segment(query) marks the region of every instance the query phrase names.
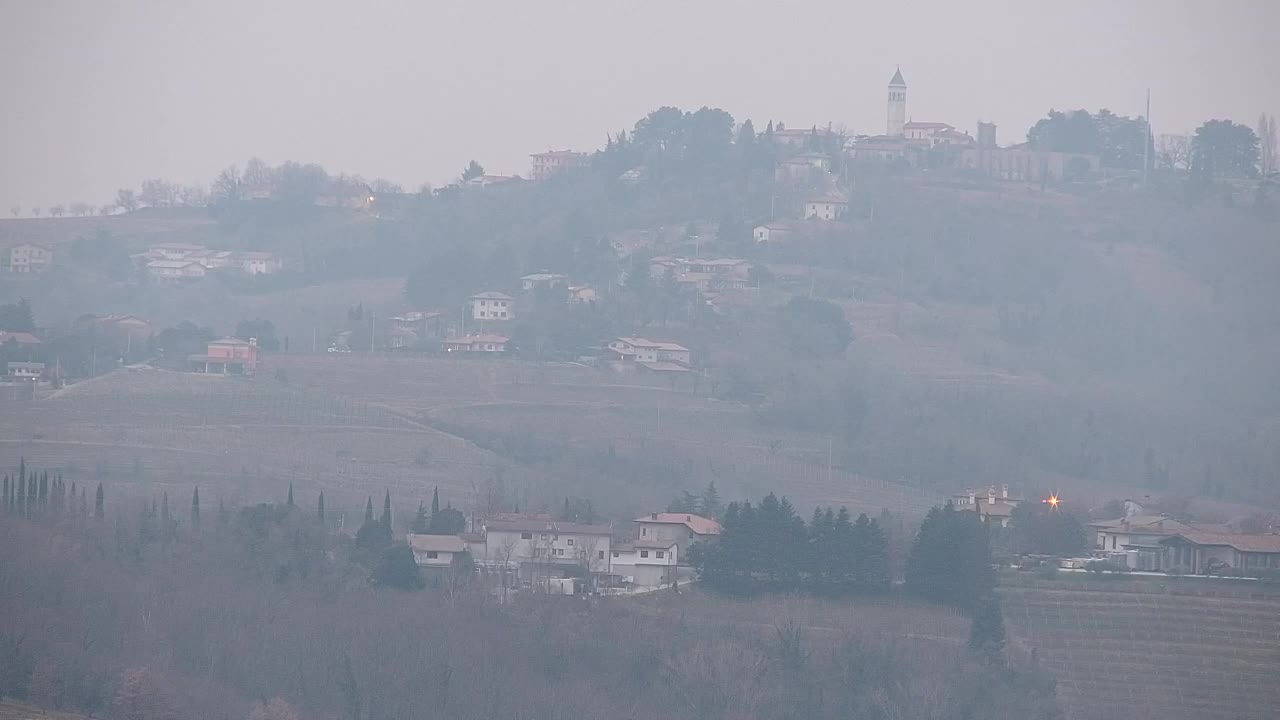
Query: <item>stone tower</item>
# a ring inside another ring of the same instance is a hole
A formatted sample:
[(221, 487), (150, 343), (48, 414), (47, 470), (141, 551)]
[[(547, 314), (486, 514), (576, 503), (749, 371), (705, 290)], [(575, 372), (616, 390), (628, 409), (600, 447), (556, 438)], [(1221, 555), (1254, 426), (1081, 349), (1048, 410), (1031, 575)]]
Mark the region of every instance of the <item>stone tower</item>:
[(886, 135), (893, 137), (904, 137), (904, 128), (906, 120), (906, 91), (907, 87), (899, 68), (888, 85), (887, 122), (887, 128)]

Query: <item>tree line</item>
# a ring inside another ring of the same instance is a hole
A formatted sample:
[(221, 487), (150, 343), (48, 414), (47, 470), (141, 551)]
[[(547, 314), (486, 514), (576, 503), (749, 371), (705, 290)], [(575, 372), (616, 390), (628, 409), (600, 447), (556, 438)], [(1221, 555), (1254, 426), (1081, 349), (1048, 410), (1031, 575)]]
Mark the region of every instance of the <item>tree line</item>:
[(723, 514), (720, 534), (715, 543), (694, 545), (689, 557), (701, 580), (714, 590), (737, 595), (754, 595), (767, 592), (800, 591), (826, 595), (885, 592), (889, 586), (888, 541), (877, 521), (862, 514), (854, 521), (846, 508), (817, 508), (808, 525), (797, 513), (787, 498), (770, 493), (755, 506), (750, 501), (729, 503)]
[[(5, 515), (29, 519), (68, 517), (89, 517), (87, 486), (78, 487), (74, 481), (68, 484), (59, 473), (51, 477), (48, 471), (28, 471), (25, 459), (21, 459), (17, 473), (4, 475), (0, 489), (0, 507)], [(104, 492), (102, 484), (98, 483), (94, 499), (93, 518), (100, 520), (104, 518)]]

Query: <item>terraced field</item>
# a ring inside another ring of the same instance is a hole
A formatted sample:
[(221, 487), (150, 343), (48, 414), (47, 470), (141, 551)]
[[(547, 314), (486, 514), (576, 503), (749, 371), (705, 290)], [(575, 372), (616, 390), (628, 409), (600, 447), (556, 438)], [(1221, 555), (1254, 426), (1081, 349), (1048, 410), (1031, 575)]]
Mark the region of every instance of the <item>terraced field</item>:
[[(1118, 580), (1107, 584), (1061, 582), (1062, 587), (1001, 587), (1005, 618), (1015, 639), (1036, 650), (1042, 664), (1057, 676), (1059, 699), (1070, 720), (1102, 720), (1121, 715), (1138, 720), (1272, 720), (1280, 715), (1280, 593), (1259, 594), (1257, 588), (1216, 585), (1196, 588), (1190, 580), (1177, 583)], [(1213, 591), (1214, 596), (1181, 593)]]
[[(361, 507), (364, 496), (388, 489), (408, 508), (438, 485), (446, 496), (464, 506), (478, 485), (492, 476), (495, 467), (509, 463), (461, 439), (442, 433), (369, 403), (287, 385), (262, 377), (253, 380), (147, 370), (117, 373), (66, 388), (38, 401), (6, 404), (0, 414), (0, 467), (16, 466), (21, 457), (30, 465), (63, 473), (73, 480), (106, 482), (117, 493), (142, 487), (189, 490), (191, 484), (213, 485), (202, 494), (253, 503), (278, 496), (290, 481), (300, 493), (326, 492), (330, 508)], [(504, 472), (510, 485), (536, 491), (544, 478), (534, 471), (513, 467)]]

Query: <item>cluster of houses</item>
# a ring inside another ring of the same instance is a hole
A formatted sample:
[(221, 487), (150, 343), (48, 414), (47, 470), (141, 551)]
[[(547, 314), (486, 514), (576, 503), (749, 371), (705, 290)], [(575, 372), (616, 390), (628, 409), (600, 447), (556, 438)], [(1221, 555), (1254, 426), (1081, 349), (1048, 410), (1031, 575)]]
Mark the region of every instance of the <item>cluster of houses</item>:
[(1280, 571), (1280, 533), (1245, 533), (1227, 525), (1181, 522), (1166, 515), (1149, 513), (1137, 502), (1125, 501), (1125, 517), (1090, 524), (1089, 529), (1095, 541), (1095, 553), (1135, 570), (1154, 571), (1180, 571), (1191, 574), (1220, 574), (1226, 570), (1243, 571), (1270, 570)]
[(201, 279), (211, 272), (229, 270), (242, 272), (249, 275), (265, 275), (279, 272), (283, 267), (283, 260), (274, 253), (258, 251), (238, 251), (214, 250), (198, 244), (172, 242), (151, 245), (146, 252), (134, 256), (135, 262), (144, 267), (149, 277), (154, 281), (172, 284)]
[[(1182, 522), (1163, 514), (1150, 513), (1138, 503), (1131, 500), (1124, 503), (1125, 515), (1120, 518), (1090, 523), (1088, 527), (1094, 555), (1133, 570), (1159, 572), (1175, 570), (1191, 574), (1221, 573), (1225, 571), (1280, 570), (1280, 533), (1243, 533), (1230, 526)], [(1013, 510), (1024, 500), (1010, 493), (1008, 484), (998, 489), (992, 485), (984, 492), (969, 490), (952, 496), (951, 500), (957, 510), (977, 512), (990, 527), (1008, 528)]]
[(407, 535), (407, 541), (419, 566), (426, 568), (447, 568), (463, 551), (468, 553), (481, 571), (509, 578), (522, 587), (558, 593), (625, 591), (669, 586), (688, 574), (686, 558), (689, 548), (698, 543), (715, 541), (721, 531), (717, 521), (694, 514), (662, 512), (636, 518), (628, 528), (556, 520), (545, 514), (496, 514), (489, 518), (473, 518), (471, 531), (455, 535)]

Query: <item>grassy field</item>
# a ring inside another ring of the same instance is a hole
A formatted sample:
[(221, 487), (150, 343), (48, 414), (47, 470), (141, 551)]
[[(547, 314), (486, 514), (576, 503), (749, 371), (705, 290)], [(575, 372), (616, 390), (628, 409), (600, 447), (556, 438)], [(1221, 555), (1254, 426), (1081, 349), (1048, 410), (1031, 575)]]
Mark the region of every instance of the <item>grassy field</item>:
[(1012, 636), (1027, 647), (1036, 649), (1040, 662), (1058, 678), (1058, 695), (1069, 720), (1100, 720), (1113, 717), (1121, 706), (1126, 717), (1138, 720), (1268, 720), (1276, 717), (1280, 694), (1280, 593), (1261, 594), (1253, 583), (1212, 584), (1158, 580), (1071, 581), (1066, 579), (1024, 587), (1000, 587), (1004, 613)]
[(30, 704), (0, 698), (0, 720), (81, 720), (84, 716), (77, 714), (49, 710)]

